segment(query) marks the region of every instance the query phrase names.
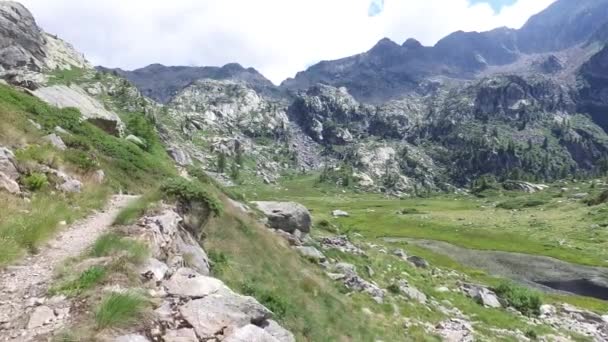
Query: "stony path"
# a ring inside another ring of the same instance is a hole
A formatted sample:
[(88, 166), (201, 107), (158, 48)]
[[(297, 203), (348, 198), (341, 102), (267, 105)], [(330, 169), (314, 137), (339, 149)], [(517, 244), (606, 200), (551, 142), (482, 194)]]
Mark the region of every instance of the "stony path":
[(0, 272), (0, 341), (35, 341), (37, 336), (61, 329), (69, 317), (70, 303), (64, 297), (45, 298), (55, 270), (67, 258), (79, 255), (88, 247), (110, 226), (120, 210), (138, 197), (134, 196), (116, 195), (112, 197), (105, 209), (75, 223), (61, 233), (44, 247), (39, 254), (25, 258), (19, 265), (11, 266)]

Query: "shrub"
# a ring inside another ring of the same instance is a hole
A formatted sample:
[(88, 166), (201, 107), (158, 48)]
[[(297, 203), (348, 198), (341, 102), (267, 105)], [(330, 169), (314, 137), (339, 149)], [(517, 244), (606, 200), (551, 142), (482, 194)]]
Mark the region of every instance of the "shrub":
[(96, 325), (99, 330), (111, 327), (126, 326), (134, 322), (137, 322), (147, 307), (147, 300), (141, 295), (134, 293), (113, 293), (108, 295), (104, 298), (95, 312), (95, 317)]
[(398, 285), (396, 284), (392, 284), (387, 287), (387, 289), (388, 291), (393, 294), (398, 294), (400, 293), (400, 289)]
[(171, 179), (162, 185), (161, 190), (166, 197), (172, 198), (187, 202), (195, 201), (205, 203), (215, 216), (221, 216), (223, 209), (223, 205), (214, 193), (211, 192), (208, 188), (198, 181), (190, 181), (180, 177)]
[(134, 223), (137, 219), (143, 216), (151, 205), (152, 203), (156, 202), (160, 199), (160, 195), (159, 191), (152, 191), (147, 193), (121, 210), (115, 219), (112, 225), (126, 225)]
[(23, 178), (22, 182), (25, 187), (31, 191), (36, 191), (40, 190), (45, 187), (48, 186), (48, 180), (46, 175), (41, 173), (33, 173)]
[(538, 293), (530, 289), (508, 282), (502, 282), (495, 290), (498, 296), (507, 302), (511, 306), (519, 311), (523, 314), (528, 316), (540, 314), (540, 307), (542, 303), (540, 296)]
[(547, 202), (546, 200), (536, 199), (514, 199), (506, 201), (498, 203), (497, 208), (507, 209), (508, 210), (528, 208), (540, 206), (546, 204)]
[(531, 340), (533, 340), (533, 341), (538, 339), (538, 335), (537, 334), (534, 330), (530, 329), (525, 332), (525, 336)]
[(79, 150), (71, 150), (66, 152), (64, 155), (64, 160), (72, 164), (83, 171), (91, 171), (99, 167), (99, 165), (97, 161), (87, 153)]

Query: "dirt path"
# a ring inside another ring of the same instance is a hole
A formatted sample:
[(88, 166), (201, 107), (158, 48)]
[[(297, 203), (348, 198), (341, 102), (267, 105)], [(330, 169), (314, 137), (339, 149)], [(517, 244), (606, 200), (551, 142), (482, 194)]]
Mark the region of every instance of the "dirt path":
[(120, 210), (138, 197), (133, 196), (117, 195), (112, 197), (105, 209), (73, 224), (48, 243), (39, 254), (25, 258), (19, 265), (9, 267), (0, 273), (0, 341), (35, 341), (36, 337), (62, 328), (69, 317), (70, 303), (63, 297), (45, 298), (49, 285), (52, 280), (55, 269), (63, 263), (65, 259), (81, 254), (110, 226)]

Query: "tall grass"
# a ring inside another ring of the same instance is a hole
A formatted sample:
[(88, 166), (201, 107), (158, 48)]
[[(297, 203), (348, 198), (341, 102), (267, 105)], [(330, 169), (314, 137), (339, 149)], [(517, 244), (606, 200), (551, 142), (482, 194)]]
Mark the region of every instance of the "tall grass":
[(51, 293), (62, 293), (68, 295), (76, 295), (80, 294), (85, 291), (92, 288), (99, 283), (104, 280), (107, 275), (107, 271), (105, 267), (99, 266), (92, 266), (79, 275), (74, 279), (63, 283), (51, 289)]
[(100, 330), (113, 327), (127, 326), (139, 320), (143, 315), (148, 305), (147, 299), (141, 295), (133, 292), (128, 292), (126, 293), (112, 293), (103, 298), (95, 312), (95, 320), (97, 329)]
[(91, 248), (90, 255), (94, 257), (101, 257), (110, 256), (122, 253), (126, 253), (129, 260), (135, 263), (142, 263), (149, 255), (149, 250), (146, 245), (138, 241), (125, 237), (123, 237), (115, 233), (107, 233), (98, 238)]

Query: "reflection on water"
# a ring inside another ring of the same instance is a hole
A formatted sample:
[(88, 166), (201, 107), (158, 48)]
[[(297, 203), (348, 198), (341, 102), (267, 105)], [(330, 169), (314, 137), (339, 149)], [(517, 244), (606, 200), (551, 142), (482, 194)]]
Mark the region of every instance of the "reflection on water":
[(561, 281), (538, 281), (537, 283), (557, 290), (562, 291), (568, 292), (584, 296), (592, 297), (604, 300), (608, 300), (608, 288), (598, 285), (586, 279), (577, 279), (579, 280)]

